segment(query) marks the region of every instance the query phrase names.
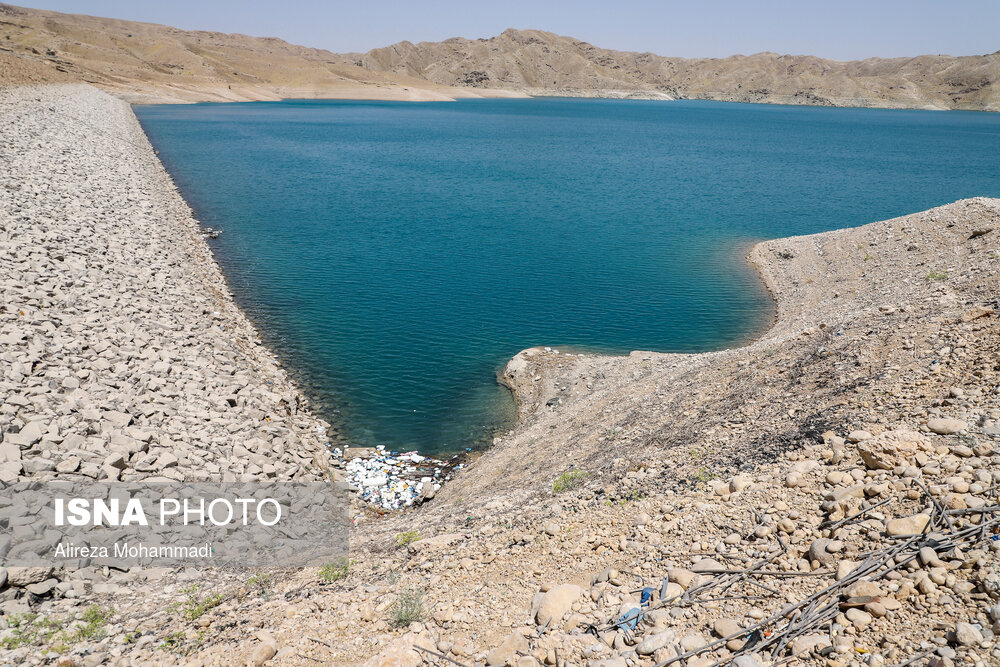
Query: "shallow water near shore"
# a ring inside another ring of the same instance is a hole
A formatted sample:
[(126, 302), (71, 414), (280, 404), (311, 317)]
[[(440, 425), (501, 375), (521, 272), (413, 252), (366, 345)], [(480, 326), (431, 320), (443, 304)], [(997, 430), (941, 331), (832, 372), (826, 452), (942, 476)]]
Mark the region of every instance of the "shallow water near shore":
[(744, 256), (748, 244), (759, 239), (812, 233), (894, 217), (974, 195), (1000, 196), (1000, 116), (986, 113), (871, 110), (713, 103), (551, 99), (417, 103), (306, 101), (135, 107), (136, 113), (167, 168), (204, 225), (225, 230), (212, 244), (239, 302), (322, 414), (356, 443), (442, 454), (480, 445), (514, 420), (511, 395), (495, 383), (495, 373), (515, 352), (533, 345), (619, 353), (637, 349), (680, 352), (708, 351), (739, 344), (767, 328), (774, 306)]

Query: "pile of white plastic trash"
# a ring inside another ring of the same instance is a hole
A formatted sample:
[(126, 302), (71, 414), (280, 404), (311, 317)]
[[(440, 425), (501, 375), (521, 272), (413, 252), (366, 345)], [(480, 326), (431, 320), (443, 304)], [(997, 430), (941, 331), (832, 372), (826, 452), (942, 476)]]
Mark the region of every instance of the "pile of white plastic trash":
[(450, 472), (464, 465), (455, 461), (443, 461), (423, 456), (414, 451), (400, 454), (387, 452), (382, 445), (374, 449), (365, 449), (352, 457), (354, 450), (350, 449), (346, 455), (347, 480), (352, 491), (356, 492), (361, 499), (383, 509), (402, 509), (432, 499), (443, 483), (451, 478)]

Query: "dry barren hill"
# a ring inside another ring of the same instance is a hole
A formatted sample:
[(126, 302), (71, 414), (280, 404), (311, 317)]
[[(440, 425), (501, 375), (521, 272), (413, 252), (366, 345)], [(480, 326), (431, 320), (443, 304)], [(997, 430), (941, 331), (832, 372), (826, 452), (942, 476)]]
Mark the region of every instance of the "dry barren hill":
[(603, 49), (576, 39), (536, 30), (509, 30), (489, 39), (455, 38), (436, 43), (400, 43), (363, 54), (342, 54), (290, 44), (280, 39), (178, 29), (159, 25), (27, 9), (0, 4), (0, 81), (83, 80), (135, 102), (231, 101), (297, 97), (432, 100), (485, 96), (556, 95), (611, 97), (695, 98), (735, 101), (852, 106), (988, 110), (1000, 110), (1000, 53), (966, 57), (936, 56), (840, 62), (811, 57), (765, 53), (716, 59), (688, 59)]
[(27, 82), (83, 80), (135, 102), (243, 101), (288, 98), (347, 98), (429, 100), (490, 94), (470, 89), (453, 90), (422, 80), (360, 68), (347, 58), (327, 51), (297, 46), (276, 38), (260, 38), (237, 34), (179, 30), (168, 26), (29, 9), (0, 4), (0, 81)]
[(573, 38), (535, 30), (510, 30), (494, 38), (473, 40), (456, 38), (437, 43), (401, 43), (369, 52), (359, 62), (373, 71), (387, 71), (422, 78), (443, 85), (512, 89), (537, 94), (563, 94), (603, 96), (649, 96), (845, 106), (916, 107), (1000, 110), (1000, 93), (995, 85), (1000, 73), (1000, 54), (964, 57), (936, 56), (840, 62), (813, 57), (764, 53), (720, 59), (667, 58), (653, 54), (606, 50)]

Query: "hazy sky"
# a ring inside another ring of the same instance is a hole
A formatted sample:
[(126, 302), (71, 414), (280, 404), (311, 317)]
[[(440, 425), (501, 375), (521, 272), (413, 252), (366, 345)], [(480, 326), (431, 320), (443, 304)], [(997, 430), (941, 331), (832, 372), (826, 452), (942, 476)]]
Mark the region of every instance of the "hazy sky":
[(456, 36), (473, 38), (494, 36), (509, 27), (541, 29), (575, 37), (605, 48), (653, 52), (664, 56), (712, 57), (770, 51), (845, 59), (933, 54), (968, 55), (1000, 51), (1000, 0), (684, 0), (493, 0), (486, 2), (475, 0), (149, 0), (12, 0), (33, 7), (167, 24), (177, 27), (280, 37), (292, 42), (339, 52), (362, 51), (400, 41), (435, 41)]

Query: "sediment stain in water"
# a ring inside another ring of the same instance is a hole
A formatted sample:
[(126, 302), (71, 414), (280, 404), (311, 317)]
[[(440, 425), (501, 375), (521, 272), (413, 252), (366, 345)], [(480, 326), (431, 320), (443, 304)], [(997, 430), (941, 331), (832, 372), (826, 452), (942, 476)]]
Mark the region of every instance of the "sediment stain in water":
[(357, 442), (442, 454), (478, 444), (514, 418), (513, 400), (493, 379), (507, 358), (529, 345), (548, 345), (613, 352), (639, 349), (695, 353), (739, 344), (769, 324), (773, 305), (742, 255), (749, 241), (863, 224), (978, 195), (1000, 196), (1000, 116), (983, 113), (839, 109), (694, 102), (531, 99), (414, 103), (305, 101), (136, 107), (136, 112), (162, 159), (204, 224), (225, 230), (213, 245), (239, 301), (324, 415)]

